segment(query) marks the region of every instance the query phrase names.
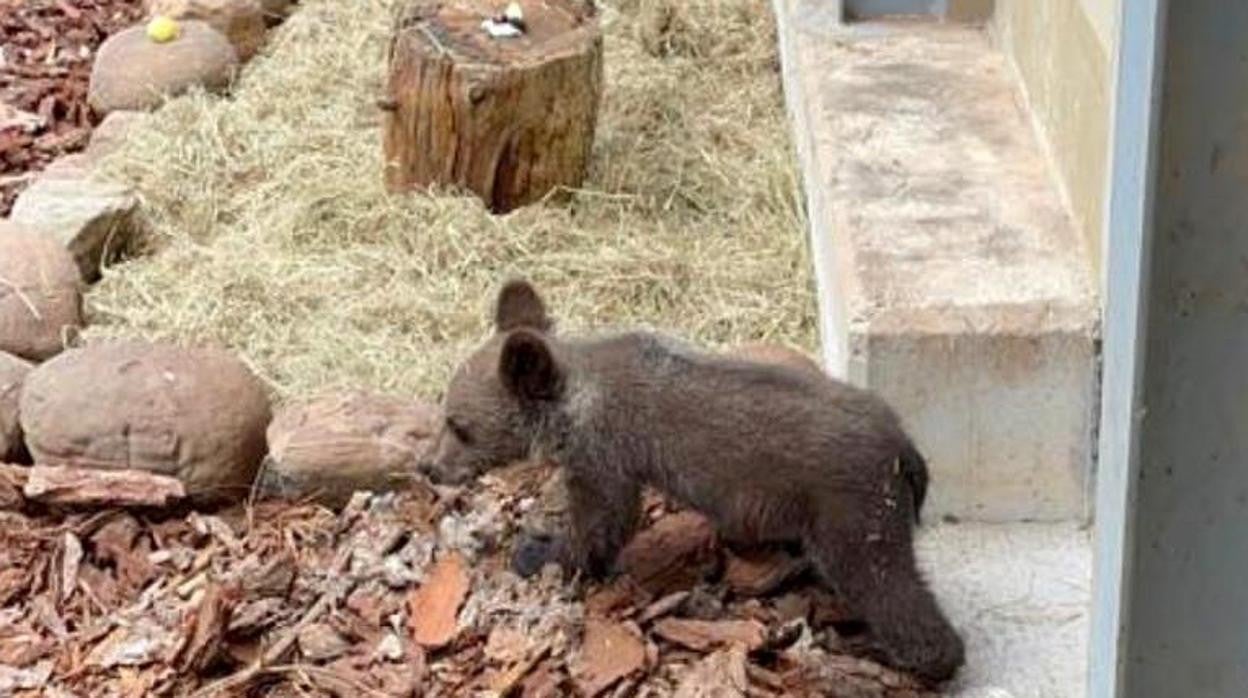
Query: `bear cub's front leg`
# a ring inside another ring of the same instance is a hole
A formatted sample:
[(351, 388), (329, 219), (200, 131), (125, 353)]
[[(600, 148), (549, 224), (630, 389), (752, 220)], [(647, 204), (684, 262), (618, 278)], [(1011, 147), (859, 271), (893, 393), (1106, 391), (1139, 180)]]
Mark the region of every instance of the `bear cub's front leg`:
[(636, 530), (640, 512), (640, 487), (636, 481), (599, 474), (592, 477), (568, 471), (564, 475), (568, 496), (568, 533), (551, 535), (528, 532), (522, 534), (513, 551), (512, 564), (514, 571), (527, 578), (549, 563), (558, 564), (568, 576), (580, 573), (592, 579), (601, 579), (611, 574), (615, 559)]

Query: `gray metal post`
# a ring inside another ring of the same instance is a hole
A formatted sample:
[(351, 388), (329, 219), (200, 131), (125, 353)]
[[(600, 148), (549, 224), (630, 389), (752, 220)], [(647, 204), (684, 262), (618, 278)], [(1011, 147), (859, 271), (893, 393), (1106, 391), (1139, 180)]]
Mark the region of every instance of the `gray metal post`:
[(1248, 3), (1219, 0), (1125, 0), (1119, 56), (1108, 239), (1104, 395), (1097, 512), (1097, 554), (1090, 687), (1092, 698), (1248, 697), (1248, 113)]

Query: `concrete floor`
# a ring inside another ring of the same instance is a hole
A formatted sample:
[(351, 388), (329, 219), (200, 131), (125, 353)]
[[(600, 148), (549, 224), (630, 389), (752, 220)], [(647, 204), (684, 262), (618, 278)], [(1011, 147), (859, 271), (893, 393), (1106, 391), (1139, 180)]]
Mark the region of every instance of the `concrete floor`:
[(968, 650), (967, 666), (948, 694), (964, 698), (1079, 698), (1085, 695), (1089, 598), (1091, 587), (1091, 531), (1072, 523), (1048, 524), (982, 524), (963, 523), (933, 525), (919, 535), (919, 556), (928, 578), (953, 622), (963, 631)]

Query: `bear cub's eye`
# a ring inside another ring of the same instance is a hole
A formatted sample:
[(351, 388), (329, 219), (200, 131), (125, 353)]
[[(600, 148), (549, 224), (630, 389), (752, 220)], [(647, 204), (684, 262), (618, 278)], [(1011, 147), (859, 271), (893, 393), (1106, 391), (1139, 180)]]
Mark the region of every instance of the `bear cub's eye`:
[(472, 437), (469, 431), (462, 421), (453, 417), (448, 417), (446, 421), (447, 427), (455, 438), (466, 445), (472, 443)]

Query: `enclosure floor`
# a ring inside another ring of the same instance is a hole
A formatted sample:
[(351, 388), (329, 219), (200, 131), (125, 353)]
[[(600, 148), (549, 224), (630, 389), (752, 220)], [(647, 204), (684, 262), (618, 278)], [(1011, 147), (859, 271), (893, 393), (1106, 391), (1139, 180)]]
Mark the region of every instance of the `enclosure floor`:
[(939, 598), (956, 625), (963, 630), (967, 643), (967, 666), (949, 694), (963, 698), (1077, 698), (1085, 695), (1088, 610), (1091, 585), (1091, 532), (1073, 524), (958, 524), (934, 525), (920, 535), (920, 559)]

